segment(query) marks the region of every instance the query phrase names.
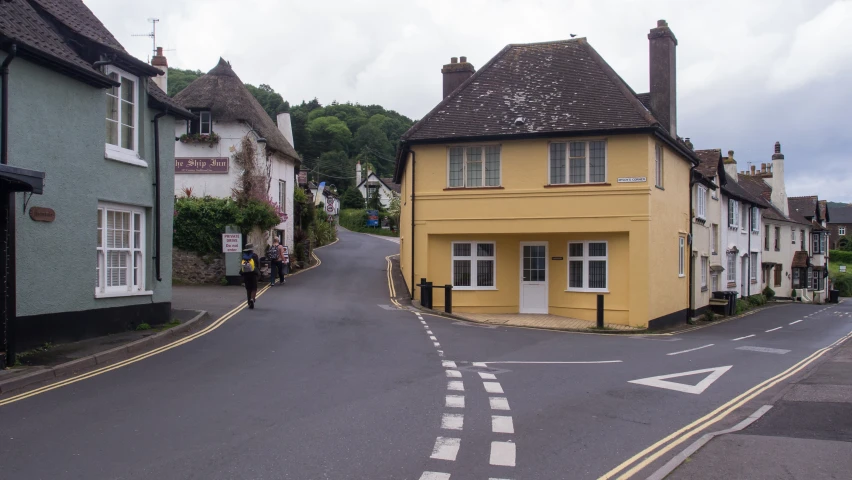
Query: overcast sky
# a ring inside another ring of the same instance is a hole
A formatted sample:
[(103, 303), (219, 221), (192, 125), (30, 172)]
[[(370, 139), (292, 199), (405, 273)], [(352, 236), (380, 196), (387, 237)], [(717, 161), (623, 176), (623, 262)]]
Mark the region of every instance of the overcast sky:
[(844, 27), (852, 24), (852, 0), (724, 0), (702, 1), (660, 0), (468, 0), (362, 1), (210, 0), (84, 0), (129, 52), (144, 60), (151, 54), (151, 38), (131, 36), (151, 32), (147, 18), (158, 17), (157, 43), (166, 48), (170, 66), (208, 71), (224, 56), (244, 82), (270, 85), (292, 104), (317, 97), (323, 105), (333, 101), (378, 104), (418, 120), (434, 106), (441, 97), (441, 67), (452, 56), (466, 56), (475, 67), (481, 67), (506, 44), (566, 39), (572, 33), (585, 37), (637, 92), (648, 92), (648, 32), (659, 19), (666, 19), (678, 39), (678, 134), (691, 138), (697, 148), (733, 149), (741, 170), (770, 160), (775, 140), (781, 142), (785, 159), (787, 193), (791, 196), (817, 194), (823, 199), (852, 203), (852, 37)]

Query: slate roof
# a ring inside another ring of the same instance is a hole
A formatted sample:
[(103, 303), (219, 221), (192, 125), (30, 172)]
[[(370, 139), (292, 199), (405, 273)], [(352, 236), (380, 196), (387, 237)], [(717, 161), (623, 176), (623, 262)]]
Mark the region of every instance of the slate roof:
[(388, 188), (397, 193), (401, 193), (401, 184), (395, 183), (393, 182), (393, 178), (389, 177), (382, 177), (384, 178), (380, 178), (380, 179)]
[(260, 104), (248, 90), (227, 61), (220, 57), (219, 63), (205, 75), (195, 80), (173, 98), (175, 102), (187, 109), (209, 110), (214, 121), (221, 122), (244, 122), (257, 131), (267, 142), (268, 147), (298, 162), (300, 158), (290, 143), (284, 136)]
[[(506, 47), (402, 136), (404, 141), (411, 141), (525, 134), (546, 134), (647, 128), (660, 124), (638, 98), (636, 94), (587, 42), (584, 37), (570, 40), (528, 44), (511, 44)], [(523, 124), (515, 124), (520, 117)]]
[(805, 218), (807, 218), (809, 224), (811, 219), (816, 216), (818, 197), (816, 196), (805, 196), (801, 197), (788, 197), (788, 204), (790, 212), (795, 211)]
[(718, 165), (721, 159), (721, 149), (708, 149), (704, 150), (695, 150), (695, 153), (700, 162), (695, 169), (703, 176), (711, 179), (717, 175), (718, 175)]
[(831, 224), (852, 224), (852, 206), (848, 206), (844, 207), (828, 207), (831, 218)]
[(195, 118), (195, 114), (187, 110), (177, 103), (157, 86), (157, 84), (153, 81), (147, 81), (147, 91), (149, 95), (149, 106), (156, 109), (167, 110), (174, 115), (189, 120)]
[(821, 201), (818, 201), (818, 208), (819, 216), (821, 220), (825, 220), (827, 223), (830, 219), (829, 218), (828, 212), (827, 201), (823, 200), (819, 200)]
[[(106, 86), (113, 83), (110, 79), (95, 69), (66, 44), (64, 40), (33, 7), (27, 0), (0, 1), (0, 37), (11, 40), (13, 38), (18, 45), (18, 55), (29, 60), (51, 63), (56, 70), (76, 71), (81, 75), (87, 77), (89, 81), (100, 86)], [(5, 44), (3, 50), (8, 48)]]
[(82, 0), (28, 0), (32, 3), (36, 4), (57, 20), (79, 34), (93, 41), (117, 51), (126, 53), (125, 49), (92, 12), (83, 4)]
[(753, 195), (740, 185), (725, 172), (726, 183), (723, 184), (721, 188), (724, 193), (729, 196), (745, 202), (751, 203), (759, 207), (765, 209), (770, 207), (769, 203), (758, 196)]

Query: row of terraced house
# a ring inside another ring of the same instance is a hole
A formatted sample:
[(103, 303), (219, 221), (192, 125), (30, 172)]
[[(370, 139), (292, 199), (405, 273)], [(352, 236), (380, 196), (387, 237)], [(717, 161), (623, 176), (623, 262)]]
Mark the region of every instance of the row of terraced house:
[[(825, 207), (816, 197), (786, 198), (782, 155), (778, 144), (771, 164), (758, 171), (738, 174), (732, 151), (724, 158), (719, 150), (695, 150), (690, 139), (677, 135), (676, 37), (663, 19), (648, 33), (650, 93), (636, 93), (584, 38), (531, 44), (510, 44), (478, 70), (462, 56), (442, 67), (444, 99), (402, 137), (393, 181), (401, 185), (401, 270), (414, 300), (423, 300), (417, 286), (421, 280), (453, 287), (453, 310), (462, 313), (499, 314), (548, 314), (591, 321), (596, 319), (601, 298), (606, 323), (655, 328), (684, 322), (707, 309), (714, 292), (736, 291), (742, 296), (757, 294), (769, 285), (781, 298), (795, 295), (805, 301), (823, 301), (826, 286)], [(444, 308), (443, 295), (433, 295), (433, 308)]]

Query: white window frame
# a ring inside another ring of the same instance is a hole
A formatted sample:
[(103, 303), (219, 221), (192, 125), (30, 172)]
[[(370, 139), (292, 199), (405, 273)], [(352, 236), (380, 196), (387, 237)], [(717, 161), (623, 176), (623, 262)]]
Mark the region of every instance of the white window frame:
[[(454, 290), (497, 290), (497, 261), (496, 242), (492, 241), (456, 241), (451, 243), (451, 263), (450, 267), (451, 281)], [(471, 286), (455, 286), (455, 260), (469, 260), (471, 267)], [(477, 264), (479, 260), (484, 261), (491, 261), (493, 265), (492, 269), (493, 273), (493, 286), (478, 286)], [(492, 245), (494, 254), (493, 256), (478, 256), (477, 244), (487, 244)], [(470, 246), (471, 252), (471, 256), (455, 256), (455, 244), (466, 244)]]
[[(502, 144), (487, 143), (486, 144), (466, 145), (452, 145), (447, 148), (447, 155), (446, 184), (448, 189), (458, 189), (497, 188), (502, 187)], [(481, 174), (482, 184), (478, 186), (468, 186), (468, 148), (482, 148), (481, 167)], [(487, 147), (497, 147), (499, 151), (498, 185), (487, 185), (486, 168), (487, 160), (485, 151)], [(455, 148), (461, 148), (463, 152), (462, 163), (462, 185), (452, 185), (450, 176), (451, 170), (451, 151)]]
[(749, 257), (750, 269), (750, 281), (756, 284), (757, 280), (757, 265), (759, 261), (759, 256), (757, 252), (751, 252)]
[[(210, 135), (212, 132), (212, 116), (210, 111), (205, 111), (198, 112), (199, 118), (199, 124), (198, 133), (201, 135)], [(204, 119), (205, 115), (207, 117), (208, 131), (205, 132), (203, 127), (204, 125)]]
[(769, 251), (770, 247), (770, 235), (771, 229), (768, 223), (765, 227), (764, 234), (765, 232), (764, 239), (764, 251)]
[(736, 199), (728, 198), (728, 227), (732, 229), (739, 229), (739, 216), (740, 210), (739, 203)]
[[(591, 139), (589, 140), (558, 142), (550, 142), (548, 146), (547, 185), (599, 185), (607, 183), (608, 175), (608, 143), (606, 139)], [(570, 147), (572, 143), (583, 143), (585, 152), (585, 182), (570, 182), (570, 164), (571, 160)], [(602, 181), (596, 182), (591, 182), (591, 169), (590, 146), (591, 142), (599, 142), (603, 143), (604, 149), (604, 177)], [(561, 182), (553, 183), (551, 175), (552, 165), (553, 160), (551, 146), (555, 144), (561, 144), (565, 145), (565, 172)]]
[[(117, 89), (118, 121), (118, 141), (119, 145), (115, 145), (105, 142), (105, 158), (137, 166), (146, 167), (148, 166), (147, 162), (142, 159), (138, 153), (139, 147), (139, 140), (141, 132), (139, 121), (142, 109), (140, 88), (141, 82), (138, 77), (112, 65), (105, 66), (105, 74), (108, 76), (113, 73), (119, 75), (119, 84), (122, 77), (133, 82), (135, 94), (134, 102), (133, 131), (133, 149), (127, 149), (120, 146), (121, 142), (121, 115), (122, 101), (120, 91), (121, 87), (113, 87)], [(105, 99), (109, 95), (109, 91), (104, 91)], [(105, 117), (105, 121), (109, 121)]]
[(846, 234), (846, 227), (844, 226), (839, 226), (838, 229), (838, 235), (843, 236), (847, 235)]
[[(781, 227), (776, 225), (775, 230), (775, 240), (773, 248), (774, 248), (774, 251), (780, 251), (781, 247)], [(768, 236), (768, 231), (767, 234)]]
[(286, 181), (279, 179), (278, 183), (279, 193), (279, 207), (281, 211), (286, 213)]
[(791, 227), (791, 236), (792, 244), (795, 245), (796, 243), (796, 229), (793, 227)]
[(708, 274), (709, 262), (709, 258), (705, 256), (701, 256), (701, 285), (702, 289), (707, 289)]
[(678, 277), (685, 277), (685, 237), (679, 235), (679, 260)]
[(752, 232), (759, 233), (760, 231), (760, 220), (759, 209), (755, 205), (751, 207), (751, 216), (752, 224), (751, 228)]
[(740, 220), (740, 228), (742, 232), (747, 231), (748, 227), (748, 207), (745, 203), (741, 203), (741, 211), (737, 213)]
[(714, 223), (711, 226), (711, 254), (715, 255), (718, 254), (719, 248), (718, 250), (719, 238), (719, 225)]
[(698, 185), (697, 194), (697, 206), (696, 217), (703, 220), (706, 219), (706, 206), (707, 188), (702, 185)]
[[(96, 269), (97, 279), (95, 289), (95, 298), (143, 295), (150, 295), (154, 293), (145, 289), (146, 279), (146, 213), (144, 208), (134, 206), (104, 202), (99, 202), (97, 211), (99, 220), (98, 227), (99, 245), (96, 243), (97, 259)], [(121, 213), (130, 213), (130, 248), (109, 248), (107, 242), (107, 214), (110, 210)], [(126, 286), (107, 286), (106, 275), (107, 255), (111, 250), (125, 252), (128, 256), (126, 277), (128, 281)], [(137, 216), (140, 216), (139, 243), (135, 240), (136, 235), (135, 224)], [(134, 258), (138, 261), (134, 275)]]
[(821, 243), (820, 239), (821, 235), (818, 233), (812, 233), (811, 237), (812, 239), (812, 249), (813, 247), (812, 254), (814, 255), (822, 253), (820, 249)]
[[(566, 256), (568, 260), (566, 263), (566, 291), (571, 292), (592, 292), (609, 293), (608, 289), (610, 276), (609, 271), (609, 248), (608, 241), (598, 240), (591, 240), (589, 241), (574, 241), (568, 242), (568, 246)], [(589, 261), (605, 261), (605, 272), (606, 284), (604, 288), (589, 288), (589, 276), (590, 272)], [(570, 267), (571, 261), (583, 261), (583, 287), (570, 287)], [(602, 256), (589, 256), (589, 243), (601, 243), (605, 245), (606, 251), (606, 255)], [(571, 244), (583, 244), (583, 256), (571, 256)]]
[(727, 280), (729, 283), (736, 282), (736, 272), (737, 258), (736, 253), (732, 252), (727, 252)]
[(655, 187), (663, 189), (664, 187), (664, 152), (662, 146), (659, 144), (655, 144)]

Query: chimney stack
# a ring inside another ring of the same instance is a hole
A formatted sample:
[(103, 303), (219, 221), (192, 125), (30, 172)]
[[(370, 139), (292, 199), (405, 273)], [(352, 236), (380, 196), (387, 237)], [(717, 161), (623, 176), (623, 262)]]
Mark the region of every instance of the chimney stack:
[(476, 72), (473, 65), (467, 62), (467, 57), (463, 56), (459, 59), (456, 57), (452, 57), (450, 63), (443, 66), (441, 71), (443, 75), (443, 99), (448, 96), (466, 80)]
[(359, 160), (356, 165), (356, 187), (360, 185), (362, 180), (362, 168)]
[(676, 52), (677, 40), (665, 20), (658, 20), (656, 28), (651, 29), (648, 35), (650, 51), (650, 95), (651, 111), (668, 131), (671, 136), (676, 138)]
[(781, 152), (781, 147), (780, 142), (776, 142), (774, 148), (774, 153), (772, 156), (772, 162), (771, 169), (772, 175), (770, 185), (772, 186), (771, 201), (774, 206), (784, 213), (785, 217), (789, 215), (789, 209), (784, 180), (784, 156)]
[(761, 168), (760, 172), (762, 173), (766, 173), (766, 165), (765, 163), (761, 163)]
[(289, 113), (279, 113), (277, 116), (277, 124), (278, 128), (290, 144), (292, 146), (295, 148), (293, 136), (293, 132), (292, 127), (291, 118)]
[(756, 167), (755, 165), (751, 165), (750, 168), (751, 173), (750, 173), (753, 177), (755, 174)]
[(734, 154), (733, 150), (728, 150), (728, 157), (723, 158), (723, 163), (725, 171), (727, 175), (732, 181), (737, 182), (738, 178), (737, 162), (734, 158)]
[(163, 54), (163, 47), (157, 47), (156, 51), (156, 55), (151, 58), (151, 65), (159, 69), (163, 74), (153, 78), (152, 80), (157, 84), (160, 89), (167, 93), (168, 81), (168, 65), (166, 57)]

